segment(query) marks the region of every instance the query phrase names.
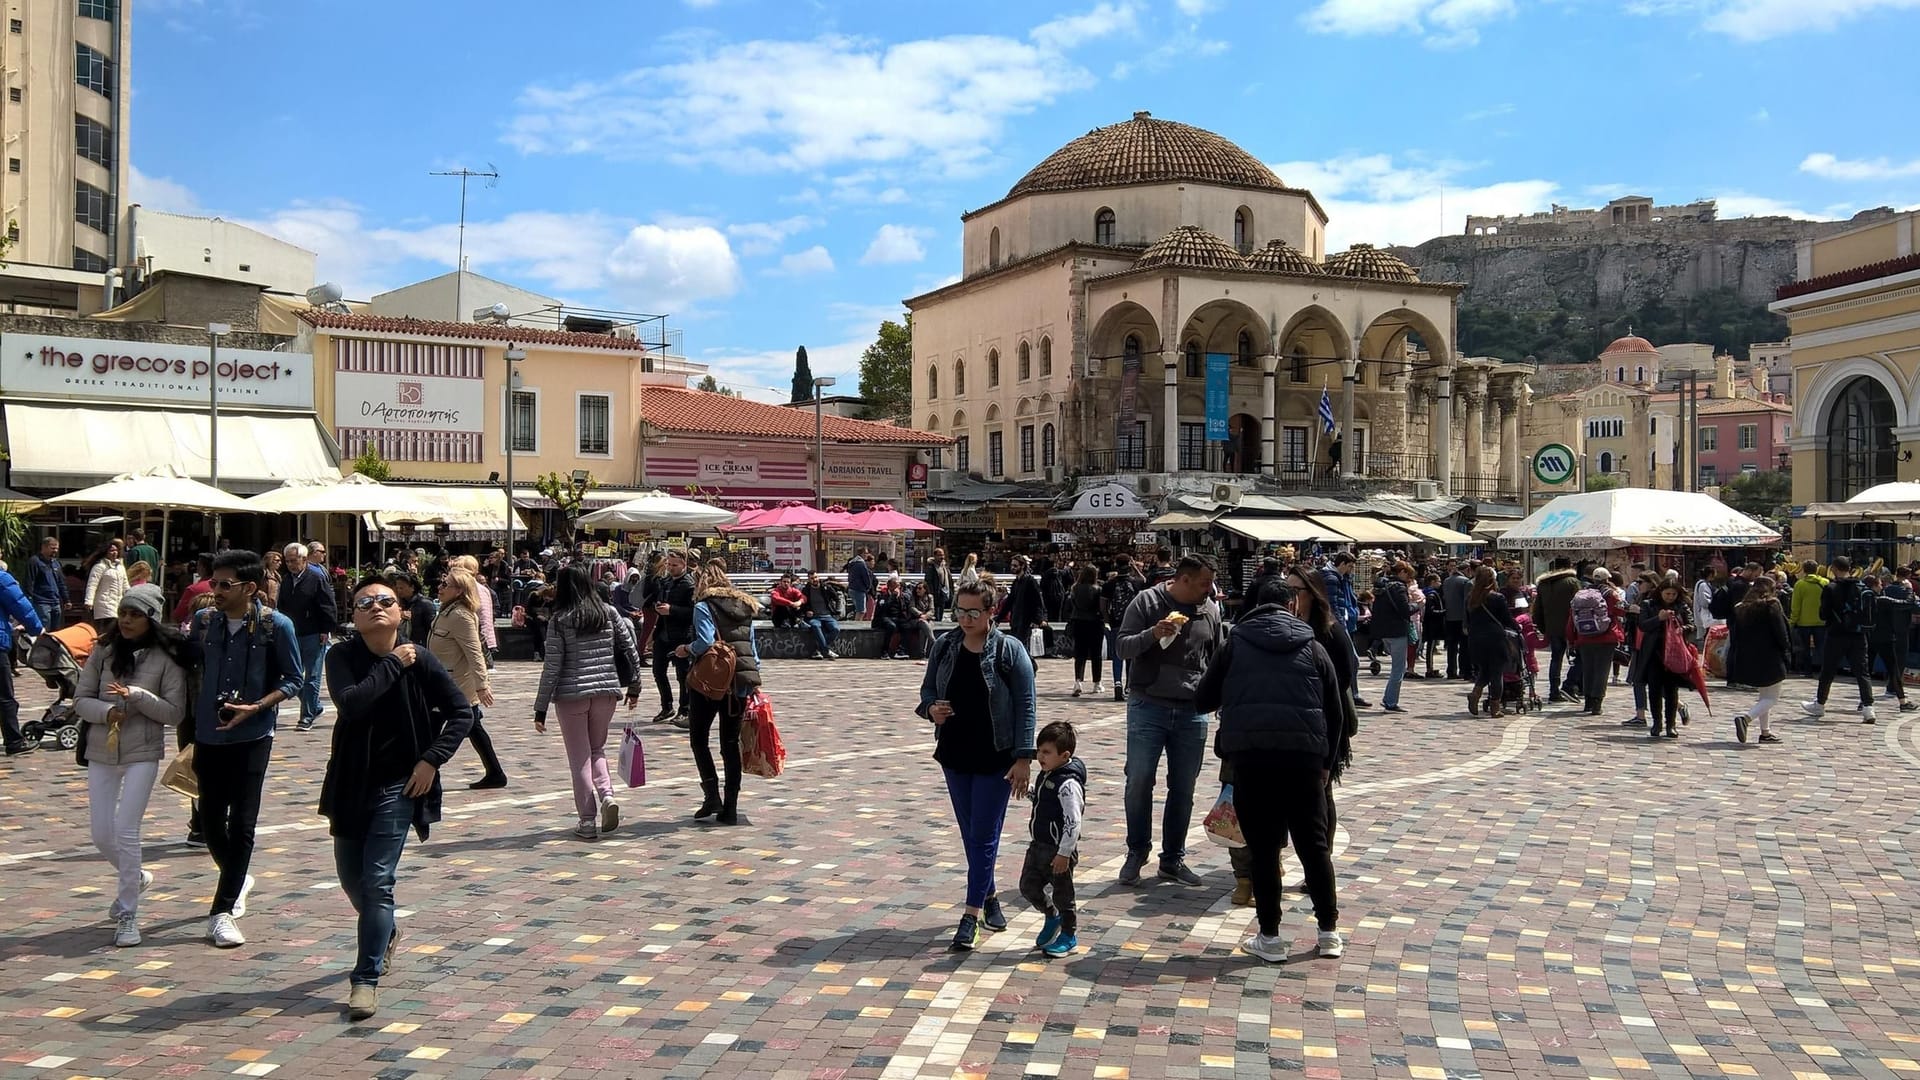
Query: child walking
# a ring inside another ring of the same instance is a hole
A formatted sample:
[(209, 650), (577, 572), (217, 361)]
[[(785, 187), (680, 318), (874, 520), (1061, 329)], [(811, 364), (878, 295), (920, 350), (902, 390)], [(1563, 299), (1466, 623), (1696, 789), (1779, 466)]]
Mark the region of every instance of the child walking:
[(1034, 805), (1030, 825), (1031, 839), (1020, 880), (1020, 892), (1025, 899), (1046, 916), (1035, 945), (1051, 958), (1069, 955), (1077, 946), (1077, 919), (1072, 872), (1078, 861), (1078, 844), (1087, 776), (1083, 762), (1075, 756), (1076, 735), (1070, 722), (1052, 722), (1039, 733), (1035, 760), (1042, 772), (1033, 788)]

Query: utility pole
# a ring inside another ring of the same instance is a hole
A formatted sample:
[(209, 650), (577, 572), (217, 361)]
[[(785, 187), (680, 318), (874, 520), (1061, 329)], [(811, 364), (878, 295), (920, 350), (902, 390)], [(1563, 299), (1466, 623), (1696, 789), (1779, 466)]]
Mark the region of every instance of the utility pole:
[(488, 187), (492, 187), (500, 175), (490, 162), (486, 171), (473, 170), (463, 167), (455, 170), (431, 172), (432, 176), (459, 177), (461, 192), (458, 231), (456, 266), (456, 287), (453, 322), (465, 321), (466, 315), (461, 294), (464, 270), (464, 225), (467, 197), (467, 187), (469, 180), (482, 177), (488, 181)]

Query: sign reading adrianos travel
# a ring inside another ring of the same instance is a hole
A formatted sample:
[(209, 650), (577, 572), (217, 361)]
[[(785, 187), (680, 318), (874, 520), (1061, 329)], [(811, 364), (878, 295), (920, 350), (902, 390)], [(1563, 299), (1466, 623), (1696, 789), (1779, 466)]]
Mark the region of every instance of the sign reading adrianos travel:
[(1555, 443), (1543, 446), (1534, 454), (1533, 467), (1534, 475), (1543, 483), (1551, 485), (1562, 484), (1572, 479), (1576, 471), (1577, 458), (1574, 451), (1564, 444)]
[[(206, 344), (182, 345), (9, 333), (0, 335), (0, 390), (15, 396), (47, 396), (109, 402), (181, 403), (205, 409), (209, 396), (209, 348)], [(218, 351), (217, 383), (220, 402), (240, 406), (312, 409), (314, 401), (312, 359), (306, 354), (221, 347)]]

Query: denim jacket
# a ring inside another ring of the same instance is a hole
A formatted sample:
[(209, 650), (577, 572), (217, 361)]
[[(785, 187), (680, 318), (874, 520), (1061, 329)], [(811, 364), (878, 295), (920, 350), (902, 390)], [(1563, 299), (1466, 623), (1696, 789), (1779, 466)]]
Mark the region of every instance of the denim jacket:
[[(268, 612), (256, 601), (239, 632), (230, 634), (226, 616), (215, 607), (195, 614), (189, 640), (203, 649), (203, 677), (194, 709), (195, 741), (211, 744), (238, 744), (274, 736), (278, 706), (261, 709), (236, 727), (219, 732), (218, 701), (223, 691), (234, 691), (242, 704), (257, 701), (277, 689), (289, 700), (298, 695), (303, 671), (292, 621), (277, 611)], [(271, 620), (272, 629), (270, 648), (262, 620)]]
[[(990, 717), (996, 750), (1010, 751), (1015, 759), (1034, 758), (1037, 720), (1033, 661), (1023, 646), (1013, 638), (992, 629), (981, 653), (982, 673), (988, 693)], [(933, 701), (944, 699), (955, 664), (968, 655), (963, 645), (964, 633), (957, 628), (942, 635), (934, 643), (925, 669), (917, 714), (928, 719)]]

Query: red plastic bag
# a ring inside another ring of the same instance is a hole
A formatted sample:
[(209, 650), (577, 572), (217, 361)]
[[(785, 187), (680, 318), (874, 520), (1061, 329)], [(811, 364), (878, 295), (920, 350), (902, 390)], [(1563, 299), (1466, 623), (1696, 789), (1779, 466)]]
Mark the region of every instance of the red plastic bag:
[(1663, 639), (1663, 661), (1667, 670), (1673, 674), (1686, 675), (1691, 672), (1696, 661), (1694, 652), (1687, 642), (1679, 621), (1675, 619), (1666, 624)]
[(1726, 661), (1729, 642), (1729, 628), (1723, 624), (1710, 628), (1706, 636), (1703, 660), (1709, 674), (1715, 677), (1724, 678), (1727, 672)]
[(782, 773), (786, 752), (775, 723), (771, 702), (761, 690), (755, 690), (745, 703), (740, 734), (740, 744), (743, 772), (765, 778), (776, 778)]

